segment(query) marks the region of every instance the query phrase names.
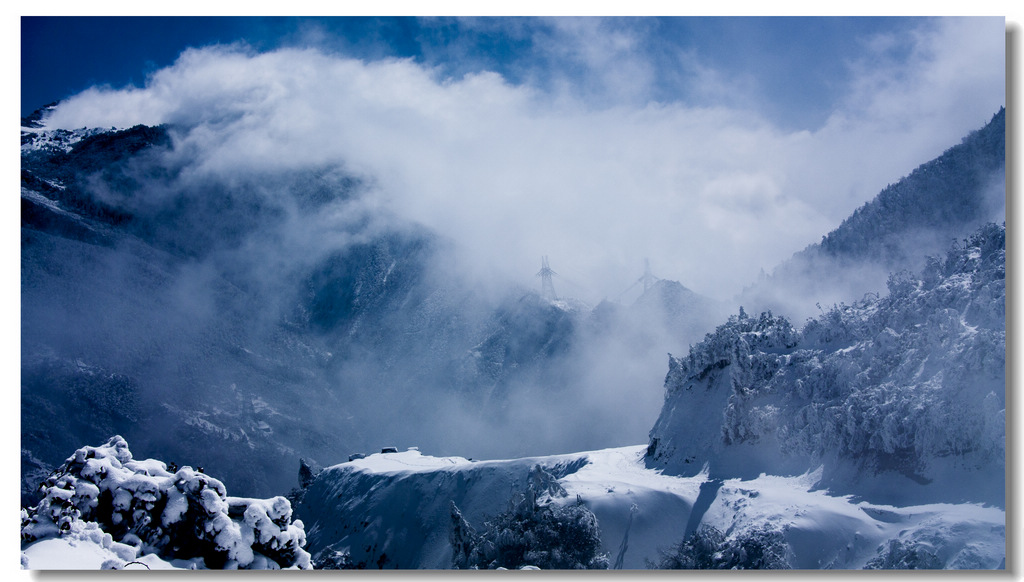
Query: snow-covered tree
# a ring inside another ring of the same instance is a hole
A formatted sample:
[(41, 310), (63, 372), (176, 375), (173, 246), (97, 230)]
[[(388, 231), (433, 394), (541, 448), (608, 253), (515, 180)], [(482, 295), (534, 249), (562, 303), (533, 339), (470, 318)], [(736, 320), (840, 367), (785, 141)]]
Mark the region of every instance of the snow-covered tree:
[(661, 558), (657, 564), (649, 564), (650, 567), (662, 569), (785, 569), (790, 567), (787, 557), (789, 548), (781, 531), (766, 525), (733, 533), (727, 536), (713, 526), (702, 525), (690, 536), (667, 551), (663, 551)]
[(115, 435), (105, 445), (81, 447), (40, 486), (42, 499), (36, 506), (23, 510), (21, 532), (23, 544), (50, 537), (68, 535), (97, 526), (115, 542), (134, 546), (139, 554), (154, 553), (169, 559), (201, 559), (207, 568), (275, 569), (286, 568), (310, 569), (310, 555), (304, 550), (305, 532), (301, 521), (291, 521), (292, 507), (286, 498), (257, 499), (230, 497), (220, 481), (190, 467), (183, 467), (171, 473), (163, 462), (151, 459), (135, 461), (124, 438)]
[(597, 518), (579, 499), (574, 503), (563, 505), (547, 500), (539, 501), (532, 487), (527, 495), (517, 494), (510, 499), (508, 509), (485, 523), (486, 530), (479, 536), (462, 516), (455, 504), (451, 503), (452, 526), (453, 566), (460, 568), (500, 569), (517, 569), (530, 566), (546, 569), (608, 569), (608, 557), (600, 552), (601, 542)]
[(865, 565), (865, 569), (939, 569), (943, 568), (943, 563), (926, 543), (908, 543), (895, 539), (890, 541), (879, 550), (879, 555), (871, 560)]

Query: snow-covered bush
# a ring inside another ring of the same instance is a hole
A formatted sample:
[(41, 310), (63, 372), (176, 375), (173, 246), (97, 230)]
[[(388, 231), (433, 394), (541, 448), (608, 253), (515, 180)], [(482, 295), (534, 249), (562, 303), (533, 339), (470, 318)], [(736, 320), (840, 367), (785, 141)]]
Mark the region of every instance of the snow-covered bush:
[(597, 517), (578, 498), (576, 503), (562, 505), (551, 502), (539, 502), (532, 488), (528, 495), (516, 494), (510, 501), (508, 510), (485, 523), (486, 529), (480, 536), (465, 520), (455, 505), (451, 504), (452, 525), (451, 538), (453, 550), (453, 566), (459, 568), (498, 569), (520, 569), (526, 566), (534, 566), (543, 569), (608, 569), (607, 555), (599, 553), (601, 544)]
[(668, 550), (660, 550), (660, 560), (656, 563), (647, 562), (648, 568), (667, 569), (716, 569), (716, 555), (724, 544), (725, 539), (723, 534), (716, 528), (704, 525), (700, 527), (691, 535)]
[(864, 569), (940, 569), (944, 567), (943, 563), (927, 545), (922, 543), (905, 543), (899, 539), (895, 539), (879, 549), (879, 555), (871, 560), (865, 565)]
[[(319, 570), (335, 570), (362, 569), (352, 560), (351, 556), (348, 552), (327, 548), (316, 555), (313, 559), (313, 568)], [(362, 567), (365, 568), (365, 563)]]
[(781, 531), (765, 524), (764, 526), (744, 531), (735, 536), (727, 539), (725, 545), (716, 557), (720, 560), (718, 568), (726, 569), (785, 569), (790, 567), (787, 557), (789, 553), (789, 548)]
[(302, 521), (291, 521), (291, 505), (286, 498), (256, 499), (229, 497), (220, 481), (190, 467), (184, 467), (171, 474), (163, 462), (155, 460), (134, 460), (125, 440), (117, 435), (101, 446), (80, 448), (40, 486), (43, 499), (34, 507), (23, 510), (21, 532), (23, 543), (61, 535), (96, 524), (116, 542), (135, 546), (140, 553), (155, 553), (165, 558), (185, 559), (202, 558), (208, 568), (242, 568), (247, 569), (310, 568), (309, 554), (304, 550), (305, 536)]
[(782, 532), (766, 525), (736, 533), (728, 537), (712, 526), (702, 525), (694, 533), (668, 551), (662, 553), (660, 562), (648, 565), (660, 569), (789, 569), (790, 565), (787, 557), (789, 549)]

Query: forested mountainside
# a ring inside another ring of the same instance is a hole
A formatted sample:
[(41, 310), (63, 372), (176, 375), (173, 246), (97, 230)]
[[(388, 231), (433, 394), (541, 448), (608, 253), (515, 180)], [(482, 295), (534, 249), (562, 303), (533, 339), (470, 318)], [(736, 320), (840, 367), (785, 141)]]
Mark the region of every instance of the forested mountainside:
[(890, 267), (921, 261), (914, 235), (923, 230), (938, 230), (949, 238), (934, 237), (943, 245), (963, 231), (965, 226), (987, 221), (1003, 213), (1004, 205), (1006, 111), (1002, 107), (984, 127), (965, 136), (961, 143), (946, 150), (941, 156), (922, 165), (896, 183), (888, 186), (871, 201), (860, 207), (837, 228), (824, 237), (819, 246), (821, 253), (831, 257), (868, 258), (879, 260)]
[(864, 293), (882, 291), (889, 273), (905, 269), (920, 270), (925, 256), (943, 252), (950, 242), (966, 236), (986, 222), (1002, 222), (1005, 218), (1005, 108), (1001, 108), (985, 126), (973, 132), (935, 159), (923, 164), (897, 182), (886, 187), (873, 199), (856, 210), (818, 243), (809, 246), (778, 266), (767, 276), (744, 290), (736, 300), (752, 311), (771, 310), (800, 321), (813, 314), (815, 304), (829, 305), (859, 299)]

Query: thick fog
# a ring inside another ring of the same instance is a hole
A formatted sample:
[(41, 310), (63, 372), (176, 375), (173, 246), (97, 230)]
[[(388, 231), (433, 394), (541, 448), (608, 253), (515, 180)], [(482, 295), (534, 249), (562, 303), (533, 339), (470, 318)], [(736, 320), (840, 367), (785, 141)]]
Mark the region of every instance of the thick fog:
[[(97, 176), (89, 190), (96, 199), (137, 216), (136, 232), (109, 251), (68, 250), (67, 261), (93, 260), (73, 269), (74, 277), (106, 281), (110, 286), (65, 289), (25, 303), (23, 339), (102, 359), (106, 367), (135, 377), (156, 395), (196, 412), (190, 427), (204, 427), (241, 400), (286, 455), (311, 456), (321, 463), (343, 462), (349, 453), (386, 445), (419, 446), (426, 453), (486, 457), (535, 455), (644, 442), (661, 406), (668, 351), (680, 355), (732, 310), (734, 296), (767, 270), (819, 238), (879, 191), (982, 125), (1003, 103), (1003, 35), (973, 21), (951, 20), (916, 34), (909, 55), (897, 62), (879, 37), (875, 63), (836, 63), (858, 72), (843, 105), (815, 130), (788, 131), (743, 107), (711, 107), (645, 99), (650, 67), (613, 66), (578, 92), (556, 83), (514, 83), (490, 71), (454, 76), (409, 60), (360, 60), (313, 47), (258, 52), (240, 45), (187, 49), (173, 66), (153, 72), (142, 87), (92, 88), (61, 103), (45, 121), (46, 128), (165, 126), (171, 139), (119, 169), (121, 179)], [(702, 298), (665, 286), (672, 299), (635, 304), (646, 258), (657, 278), (680, 282)], [(536, 299), (542, 255), (549, 257), (562, 310)], [(579, 45), (570, 55), (596, 70), (613, 59)], [(153, 442), (190, 438), (178, 428), (158, 427)], [(642, 65), (625, 40), (611, 54)], [(699, 81), (717, 78), (704, 67)], [(77, 294), (70, 308), (60, 295)]]

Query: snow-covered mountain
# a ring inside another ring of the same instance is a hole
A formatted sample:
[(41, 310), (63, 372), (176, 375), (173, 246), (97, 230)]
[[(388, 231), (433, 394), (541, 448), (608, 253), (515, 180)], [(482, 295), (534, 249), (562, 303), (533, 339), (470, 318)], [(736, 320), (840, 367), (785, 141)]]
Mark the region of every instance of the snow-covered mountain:
[[(420, 257), (407, 252), (424, 238), (387, 232), (374, 237), (354, 225), (348, 234), (356, 243), (331, 245), (329, 254), (295, 255), (286, 240), (289, 220), (302, 220), (315, 235), (327, 233), (315, 220), (316, 213), (342, 209), (353, 183), (344, 177), (299, 176), (273, 184), (290, 195), (266, 197), (252, 184), (198, 183), (182, 176), (196, 169), (184, 161), (175, 167), (173, 131), (142, 126), (124, 130), (47, 131), (29, 126), (22, 134), (22, 442), (25, 492), (83, 442), (100, 442), (117, 433), (160, 458), (201, 464), (240, 483), (244, 494), (267, 494), (289, 488), (300, 455), (324, 464), (345, 458), (335, 448), (368, 440), (350, 420), (363, 394), (339, 380), (338, 364), (359, 347), (379, 343), (386, 316), (411, 294), (411, 285), (394, 283), (415, 278)], [(381, 265), (389, 251), (400, 260)]]
[[(190, 486), (196, 475), (168, 469), (174, 463), (203, 466), (241, 495), (270, 497), (291, 490), (299, 466), (301, 487), (284, 503), (247, 503), (282, 518), (294, 509), (312, 566), (356, 568), (540, 567), (863, 568), (999, 568), (1005, 566), (1005, 227), (989, 223), (970, 235), (999, 186), (1003, 111), (987, 127), (878, 196), (822, 242), (786, 264), (743, 300), (749, 309), (794, 290), (782, 309), (820, 310), (805, 323), (760, 309), (736, 314), (672, 281), (657, 281), (631, 306), (553, 300), (513, 285), (483, 294), (445, 266), (452, 250), (444, 236), (382, 215), (358, 202), (364, 178), (335, 167), (297, 175), (240, 177), (237, 182), (210, 180), (171, 127), (49, 132), (32, 118), (22, 124), (22, 491), (30, 535), (36, 515), (42, 537), (27, 539), (23, 562), (40, 569), (65, 545), (96, 545), (102, 561), (169, 567), (195, 565), (159, 544), (116, 545), (98, 529), (116, 497), (150, 512)], [(798, 291), (810, 266), (820, 281), (855, 279), (864, 269), (889, 273), (883, 292), (823, 309)], [(90, 452), (119, 461), (117, 479), (81, 473)], [(916, 259), (916, 252), (950, 236), (963, 237), (942, 258)], [(133, 462), (117, 434), (160, 461)], [(73, 512), (81, 523), (55, 540), (47, 537)], [(209, 545), (216, 565), (228, 548)]]
[(855, 493), (880, 502), (903, 504), (914, 501), (981, 502), (1005, 508), (1005, 228), (990, 224), (950, 250), (944, 258), (932, 258), (919, 276), (898, 272), (889, 279), (889, 294), (830, 309), (798, 330), (789, 321), (766, 312), (756, 317), (740, 312), (691, 349), (687, 356), (670, 359), (664, 410), (651, 432), (647, 463), (668, 473), (690, 475), (709, 469), (712, 478), (751, 477), (760, 473), (799, 474), (823, 465), (820, 486), (839, 493)]
[(682, 358), (671, 358), (664, 407), (647, 446), (498, 462), (429, 457), (414, 451), (369, 456), (323, 470), (306, 490), (296, 512), (309, 527), (310, 550), (315, 559), (349, 567), (448, 568), (461, 558), (453, 537), (451, 503), (468, 526), (482, 529), (513, 505), (517, 494), (539, 497), (538, 505), (583, 503), (597, 518), (603, 553), (619, 568), (662, 566), (837, 568), (1000, 568), (1005, 562), (1005, 227), (988, 225), (940, 258), (931, 259), (921, 276), (893, 275), (888, 294), (829, 311), (797, 331), (784, 317), (735, 315)]

